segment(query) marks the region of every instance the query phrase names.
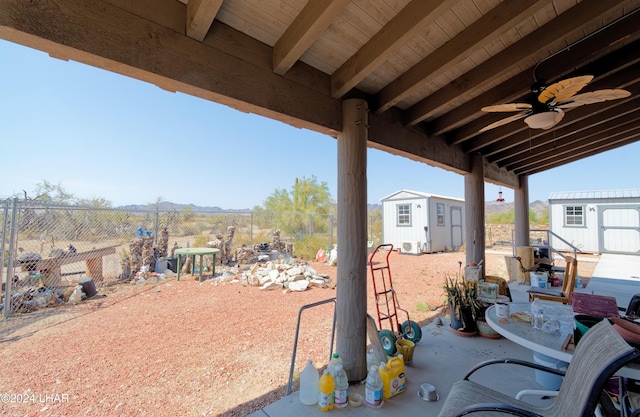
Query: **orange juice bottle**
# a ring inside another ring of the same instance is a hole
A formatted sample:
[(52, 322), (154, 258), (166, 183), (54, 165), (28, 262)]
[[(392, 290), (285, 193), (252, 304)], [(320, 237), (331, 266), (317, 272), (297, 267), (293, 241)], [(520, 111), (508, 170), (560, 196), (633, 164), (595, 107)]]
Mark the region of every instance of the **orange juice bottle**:
[(333, 378), (330, 374), (328, 369), (325, 369), (324, 373), (320, 378), (318, 386), (319, 392), (318, 403), (318, 407), (323, 411), (328, 411), (334, 408), (334, 399), (335, 387)]

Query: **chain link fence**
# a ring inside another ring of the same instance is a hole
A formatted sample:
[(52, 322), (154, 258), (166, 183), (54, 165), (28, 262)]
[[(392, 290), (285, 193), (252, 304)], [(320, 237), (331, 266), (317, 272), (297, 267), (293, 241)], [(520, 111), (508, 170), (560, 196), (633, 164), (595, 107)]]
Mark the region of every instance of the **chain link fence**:
[(3, 258), (0, 280), (2, 284), (2, 298), (0, 304), (5, 318), (73, 301), (75, 287), (82, 285), (86, 297), (98, 287), (129, 283), (138, 271), (153, 272), (160, 261), (164, 268), (175, 269), (174, 248), (200, 247), (223, 242), (222, 259), (227, 262), (252, 261), (250, 254), (273, 250), (288, 252), (297, 257), (307, 259), (313, 258), (317, 250), (332, 246), (336, 239), (336, 218), (332, 215), (312, 215), (296, 213), (273, 213), (258, 211), (222, 212), (196, 210), (192, 207), (175, 209), (119, 209), (98, 207), (53, 205), (18, 198), (0, 202), (0, 212), (2, 224), (0, 248)]

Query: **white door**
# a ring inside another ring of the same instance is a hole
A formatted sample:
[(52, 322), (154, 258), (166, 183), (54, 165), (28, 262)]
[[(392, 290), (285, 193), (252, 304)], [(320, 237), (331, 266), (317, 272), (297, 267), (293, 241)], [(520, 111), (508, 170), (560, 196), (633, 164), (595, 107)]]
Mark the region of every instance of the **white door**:
[(461, 246), (462, 246), (464, 242), (463, 237), (462, 209), (458, 206), (453, 206), (450, 208), (451, 222), (451, 236), (452, 248), (455, 250)]
[(600, 227), (598, 238), (601, 246), (600, 253), (607, 253), (640, 254), (640, 209), (636, 206), (600, 206), (598, 215)]

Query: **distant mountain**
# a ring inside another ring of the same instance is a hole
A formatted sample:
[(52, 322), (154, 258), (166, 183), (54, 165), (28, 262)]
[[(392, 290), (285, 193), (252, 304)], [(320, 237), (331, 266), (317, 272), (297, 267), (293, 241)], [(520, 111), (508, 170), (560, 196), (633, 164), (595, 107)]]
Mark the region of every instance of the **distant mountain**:
[[(169, 202), (160, 202), (157, 207), (162, 211), (181, 211), (186, 207), (191, 207), (193, 212), (226, 213), (251, 212), (251, 209), (223, 209), (217, 206), (197, 206), (193, 204), (180, 204)], [(494, 213), (507, 212), (514, 208), (514, 202), (505, 202), (501, 203), (494, 201), (487, 201), (485, 204), (485, 214), (490, 214)], [(530, 210), (539, 215), (542, 213), (546, 213), (548, 209), (548, 201), (543, 201), (537, 200), (529, 204)], [(143, 205), (128, 205), (115, 207), (118, 209), (125, 210), (152, 210), (156, 208), (156, 204), (151, 203)], [(382, 204), (367, 204), (368, 211), (378, 210), (382, 210)]]
[[(485, 204), (485, 214), (491, 214), (496, 213), (507, 212), (514, 209), (514, 202), (506, 202), (486, 201)], [(548, 201), (535, 200), (529, 204), (529, 209), (538, 215), (548, 212)]]
[(157, 204), (153, 203), (142, 205), (128, 205), (116, 207), (117, 209), (126, 210), (148, 210), (157, 208), (162, 211), (182, 211), (186, 207), (190, 207), (195, 212), (217, 212), (221, 213), (230, 212), (250, 212), (250, 209), (225, 209), (215, 206), (197, 206), (193, 204), (180, 204), (169, 202), (161, 202)]

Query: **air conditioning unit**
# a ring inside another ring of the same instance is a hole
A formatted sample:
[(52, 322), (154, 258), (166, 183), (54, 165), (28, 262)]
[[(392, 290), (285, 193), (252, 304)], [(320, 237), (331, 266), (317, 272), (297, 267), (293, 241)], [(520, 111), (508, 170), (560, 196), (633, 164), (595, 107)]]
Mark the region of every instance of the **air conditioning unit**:
[(415, 254), (413, 255), (421, 254), (421, 242), (419, 241), (403, 241), (402, 246), (402, 253)]

